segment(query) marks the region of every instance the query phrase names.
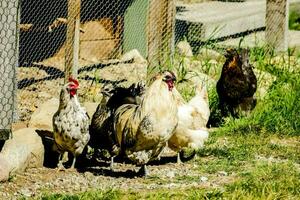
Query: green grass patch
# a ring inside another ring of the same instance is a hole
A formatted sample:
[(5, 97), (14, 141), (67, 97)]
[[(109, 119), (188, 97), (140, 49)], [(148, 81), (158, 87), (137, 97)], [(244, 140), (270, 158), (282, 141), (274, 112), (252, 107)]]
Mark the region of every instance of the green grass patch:
[(109, 190), (105, 191), (97, 190), (93, 190), (95, 191), (90, 191), (78, 194), (46, 194), (42, 195), (39, 199), (44, 200), (99, 200), (116, 200), (121, 198), (123, 194), (118, 190)]
[(300, 17), (299, 12), (295, 11), (291, 11), (289, 15), (289, 29), (294, 30), (300, 30)]
[(233, 193), (237, 198), (246, 199), (289, 199), (299, 197), (300, 193), (299, 187), (300, 185), (300, 173), (293, 164), (288, 162), (289, 163), (275, 163), (271, 164), (263, 163), (258, 163), (253, 171), (246, 172), (242, 174), (242, 179), (239, 181), (227, 187), (227, 191)]

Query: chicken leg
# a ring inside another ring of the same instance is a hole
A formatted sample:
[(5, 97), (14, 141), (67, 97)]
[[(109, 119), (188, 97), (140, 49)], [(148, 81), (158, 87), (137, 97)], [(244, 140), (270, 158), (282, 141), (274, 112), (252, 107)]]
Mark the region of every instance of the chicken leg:
[(72, 164), (70, 169), (73, 170), (75, 169), (76, 156), (74, 156), (73, 159)]
[(180, 156), (180, 152), (178, 152), (177, 155), (177, 165), (183, 164), (182, 163)]
[(116, 156), (112, 156), (111, 159), (110, 165), (110, 169), (113, 173), (114, 171), (114, 157)]
[(145, 163), (144, 165), (142, 165), (138, 172), (137, 172), (140, 177), (148, 177), (149, 176), (149, 172)]

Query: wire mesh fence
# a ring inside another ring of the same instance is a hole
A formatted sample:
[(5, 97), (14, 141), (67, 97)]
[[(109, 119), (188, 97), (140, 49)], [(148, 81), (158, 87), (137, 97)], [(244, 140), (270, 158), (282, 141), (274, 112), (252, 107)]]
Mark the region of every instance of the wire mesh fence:
[[(119, 60), (122, 55), (133, 49), (137, 49), (141, 55), (152, 64), (158, 64), (167, 59), (172, 43), (174, 18), (175, 12), (174, 2), (169, 0), (165, 1), (132, 0), (126, 1), (104, 1), (94, 0), (92, 1), (82, 0), (80, 8), (80, 34), (79, 57), (78, 76), (83, 87), (80, 92), (82, 98), (91, 98), (96, 101), (96, 97), (99, 93), (99, 86), (94, 83), (106, 83), (117, 84), (125, 82), (129, 79), (123, 72), (128, 70), (127, 74), (133, 71), (138, 77), (141, 71), (145, 74), (145, 70), (136, 70), (137, 66), (130, 66), (130, 64)], [(18, 73), (18, 90), (19, 114), (21, 120), (28, 121), (31, 115), (41, 103), (52, 97), (57, 97), (65, 75), (66, 53), (70, 46), (66, 41), (67, 34), (68, 14), (68, 1), (51, 1), (45, 0), (41, 1), (27, 0), (21, 0), (20, 29), (20, 49)]]
[[(265, 1), (258, 1), (251, 7), (249, 2), (227, 2), (195, 0), (128, 0), (124, 1), (116, 0), (81, 0), (80, 10), (79, 51), (78, 77), (81, 84), (80, 97), (86, 100), (97, 101), (101, 84), (124, 84), (128, 81), (146, 76), (145, 69), (149, 66), (164, 65), (172, 56), (174, 52), (174, 46), (184, 39), (190, 43), (194, 52), (208, 42), (216, 40), (221, 41), (229, 37), (242, 35), (249, 31), (264, 29), (265, 25), (266, 7)], [(5, 45), (8, 36), (1, 32), (1, 48), (5, 48), (2, 52), (11, 52), (11, 48), (19, 51), (19, 57), (10, 57), (4, 53), (0, 55), (0, 64), (7, 66), (6, 59), (18, 59), (17, 76), (17, 94), (19, 119), (23, 121), (30, 121), (31, 114), (45, 101), (58, 96), (65, 77), (66, 55), (72, 44), (67, 44), (68, 4), (68, 0), (59, 0), (55, 1), (45, 0), (19, 0), (20, 9), (19, 34), (19, 49)], [(17, 1), (1, 1), (0, 7), (1, 23), (5, 26), (10, 27), (10, 11), (16, 16)], [(122, 55), (135, 48), (149, 63), (139, 65), (130, 60), (122, 60)], [(254, 17), (232, 16), (238, 10), (243, 13), (253, 14)], [(227, 16), (233, 23), (219, 21)], [(12, 91), (13, 84), (6, 82), (9, 86), (8, 90)], [(13, 5), (13, 9), (7, 9), (9, 5)], [(16, 31), (10, 34), (16, 35)], [(10, 60), (12, 66), (14, 61)]]
[(16, 46), (17, 24), (17, 1), (15, 0), (10, 1), (6, 0), (0, 1), (0, 88), (1, 86), (0, 95), (0, 139), (7, 139), (10, 135), (11, 125), (14, 119), (15, 100), (15, 70), (17, 63), (17, 50)]

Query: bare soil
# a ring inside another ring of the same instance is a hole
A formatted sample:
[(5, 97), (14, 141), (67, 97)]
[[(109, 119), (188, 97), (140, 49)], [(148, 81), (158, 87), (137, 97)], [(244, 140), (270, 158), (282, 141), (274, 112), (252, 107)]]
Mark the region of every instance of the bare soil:
[(197, 158), (197, 162), (192, 162), (181, 164), (176, 164), (176, 154), (171, 157), (169, 152), (168, 155), (161, 158), (161, 160), (153, 163), (148, 166), (150, 176), (146, 178), (137, 177), (136, 172), (139, 168), (130, 164), (120, 163), (116, 163), (114, 172), (111, 171), (108, 163), (103, 163), (99, 166), (86, 168), (75, 171), (68, 170), (64, 171), (60, 171), (50, 168), (29, 169), (24, 173), (11, 177), (10, 181), (5, 183), (0, 184), (0, 199), (27, 197), (39, 197), (43, 194), (48, 193), (67, 193), (72, 194), (92, 190), (96, 190), (121, 189), (125, 191), (141, 191), (157, 189), (180, 189), (203, 188), (221, 188), (226, 184), (233, 182), (235, 178), (234, 174), (230, 175), (223, 172), (219, 172), (215, 174), (202, 174), (198, 172), (198, 163), (210, 158)]

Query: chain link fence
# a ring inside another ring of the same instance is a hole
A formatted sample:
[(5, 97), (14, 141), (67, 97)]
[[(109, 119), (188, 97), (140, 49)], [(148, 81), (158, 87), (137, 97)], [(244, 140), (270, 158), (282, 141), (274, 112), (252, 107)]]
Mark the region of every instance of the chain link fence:
[[(222, 41), (230, 37), (235, 37), (243, 35), (249, 32), (265, 28), (265, 1), (259, 1), (253, 6), (256, 10), (252, 18), (231, 14), (238, 11), (251, 13), (253, 11), (248, 9), (251, 1), (241, 2), (229, 2), (194, 0), (128, 0), (124, 1), (118, 0), (81, 0), (80, 13), (80, 33), (79, 56), (78, 77), (81, 84), (80, 97), (85, 101), (98, 101), (99, 89), (102, 84), (124, 84), (127, 80), (140, 79), (146, 76), (144, 68), (149, 68), (167, 63), (173, 57), (175, 46), (180, 41), (188, 41), (192, 47), (194, 53), (210, 41)], [(32, 114), (42, 103), (54, 97), (59, 97), (60, 88), (64, 81), (65, 71), (65, 53), (69, 48), (69, 44), (66, 44), (68, 17), (68, 0), (59, 0), (55, 1), (45, 0), (19, 0), (20, 9), (19, 34), (19, 50), (17, 73), (17, 86), (18, 114), (21, 121), (29, 121)], [(11, 0), (5, 0), (0, 2), (1, 28), (1, 43), (0, 50), (5, 53), (0, 54), (1, 70), (0, 82), (2, 81), (6, 90), (0, 91), (1, 101), (1, 106), (5, 106), (7, 101), (12, 105), (14, 83), (5, 80), (8, 76), (13, 80), (13, 73), (8, 71), (8, 69), (14, 70), (14, 61), (16, 53), (14, 49), (16, 32), (8, 32), (9, 27), (16, 25), (16, 20), (17, 1)], [(136, 48), (140, 54), (149, 62), (145, 65), (137, 65), (131, 60), (122, 60), (122, 55)], [(12, 107), (7, 108), (7, 112), (1, 112), (1, 118), (11, 116)], [(227, 15), (234, 23), (221, 22)], [(6, 118), (0, 125), (12, 122)], [(14, 44), (7, 42), (13, 40)]]

